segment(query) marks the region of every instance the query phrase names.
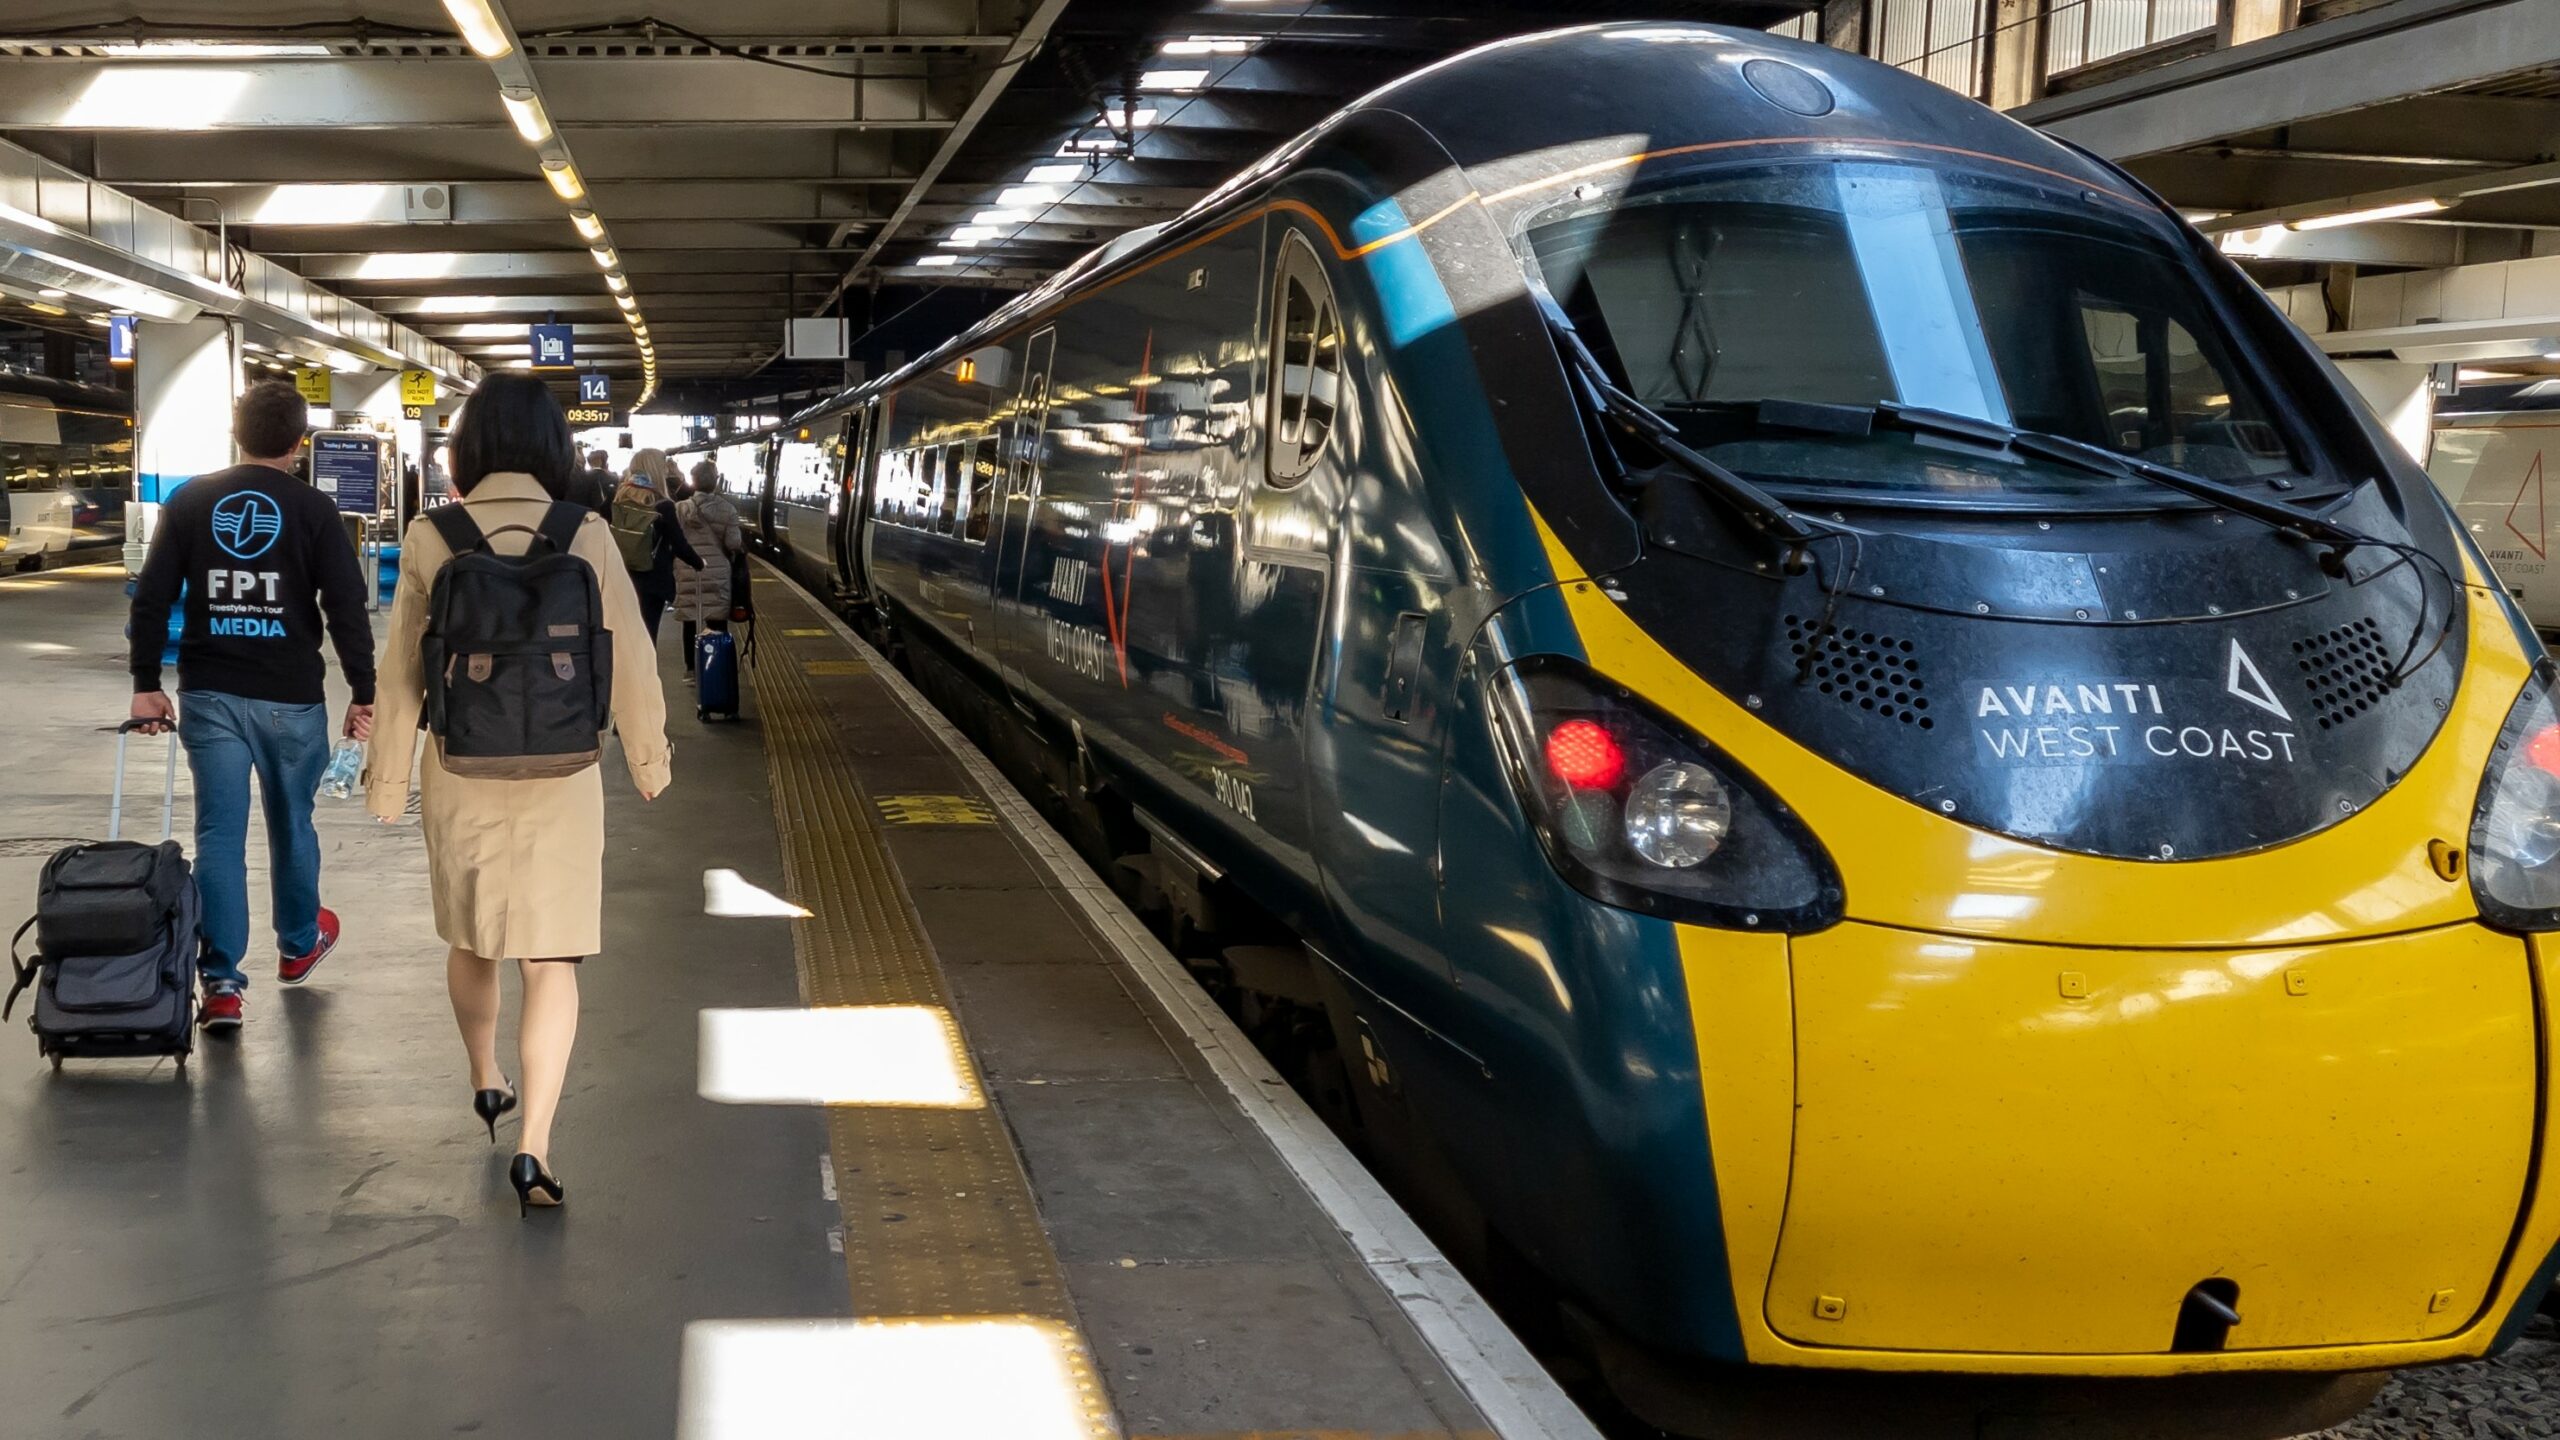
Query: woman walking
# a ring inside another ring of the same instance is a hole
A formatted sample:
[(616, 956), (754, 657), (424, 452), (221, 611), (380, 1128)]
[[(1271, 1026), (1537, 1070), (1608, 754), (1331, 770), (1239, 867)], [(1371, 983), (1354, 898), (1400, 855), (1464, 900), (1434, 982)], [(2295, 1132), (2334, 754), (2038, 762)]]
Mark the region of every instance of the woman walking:
[(684, 536), (702, 562), (697, 568), (676, 578), (675, 610), (681, 620), (686, 674), (695, 672), (697, 640), (701, 628), (718, 628), (726, 624), (732, 608), (736, 567), (744, 563), (745, 536), (735, 503), (720, 489), (717, 466), (706, 460), (694, 467), (692, 492), (675, 507)]
[[(457, 775), (447, 768), (440, 741), (430, 736), (420, 770), (424, 828), (437, 933), (449, 945), (448, 988), (468, 1059), (475, 1111), (496, 1135), (496, 1119), (522, 1105), (522, 1128), (509, 1176), (523, 1206), (560, 1204), (566, 1191), (548, 1167), (553, 1127), (575, 1039), (579, 1008), (576, 964), (601, 949), (604, 794), (601, 768), (595, 764), (557, 778), (518, 779)], [(572, 447), (565, 418), (543, 384), (529, 376), (500, 376), (488, 378), (469, 401), (452, 439), (455, 490), (492, 553), (518, 556), (539, 542), (534, 533), (571, 485)], [(369, 811), (388, 823), (404, 816), (428, 682), (422, 657), (432, 582), (453, 554), (436, 525), (424, 517), (409, 526), (378, 679), (377, 715), (364, 778)], [(671, 780), (664, 700), (638, 596), (603, 519), (582, 515), (569, 552), (595, 571), (612, 658), (612, 716), (630, 778), (645, 798), (655, 798)], [(524, 985), (519, 1047), (521, 1087), (511, 1088), (497, 1057), (503, 959), (519, 960)]]
[(623, 482), (613, 496), (611, 519), (617, 545), (637, 592), (642, 621), (652, 646), (652, 670), (661, 617), (677, 595), (674, 567), (678, 560), (698, 571), (704, 562), (687, 540), (671, 499), (666, 495), (675, 467), (662, 450), (650, 448), (637, 451)]

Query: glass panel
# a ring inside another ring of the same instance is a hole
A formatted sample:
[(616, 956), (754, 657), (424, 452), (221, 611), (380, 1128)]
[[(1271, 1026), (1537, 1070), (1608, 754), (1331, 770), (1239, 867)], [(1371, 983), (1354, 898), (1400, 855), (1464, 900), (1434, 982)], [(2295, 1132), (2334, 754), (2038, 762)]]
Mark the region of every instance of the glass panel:
[(1665, 414), (1694, 446), (1775, 486), (2034, 495), (2182, 504), (2174, 494), (2143, 482), (1911, 444), (1899, 433), (1826, 437), (1761, 425), (1755, 403), (1775, 399), (1864, 406), (1893, 400), (2064, 435), (2230, 481), (2295, 473), (2301, 467), (2209, 303), (2193, 264), (2160, 231), (2094, 211), (2076, 194), (1960, 171), (1892, 164), (1776, 166), (1719, 175), (1535, 224), (1525, 238), (1537, 267), (1587, 343), (1630, 393)]
[(964, 539), (982, 542), (988, 538), (992, 522), (994, 481), (997, 469), (990, 444), (974, 443), (969, 450), (969, 495), (965, 517)]

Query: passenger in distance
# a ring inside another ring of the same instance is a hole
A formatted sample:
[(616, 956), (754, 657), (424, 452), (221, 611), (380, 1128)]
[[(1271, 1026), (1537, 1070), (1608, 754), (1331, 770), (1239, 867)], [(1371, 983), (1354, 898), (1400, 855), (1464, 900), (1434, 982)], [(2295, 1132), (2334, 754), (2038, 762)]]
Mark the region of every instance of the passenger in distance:
[(573, 476), (570, 492), (563, 498), (584, 506), (609, 519), (615, 482), (610, 470), (610, 456), (601, 448), (586, 452), (586, 465)]
[[(368, 809), (385, 822), (403, 816), (428, 688), (440, 684), (445, 727), (428, 739), (421, 765), (422, 816), (437, 933), (448, 945), (447, 985), (468, 1060), (474, 1107), (495, 1140), (496, 1120), (522, 1103), (522, 1128), (509, 1175), (524, 1205), (558, 1205), (566, 1193), (547, 1165), (580, 1011), (576, 965), (601, 949), (605, 815), (599, 741), (591, 730), (569, 736), (570, 752), (516, 757), (447, 753), (461, 711), (448, 670), (430, 674), (424, 660), (436, 577), (453, 560), (453, 549), (432, 517), (409, 525), (384, 655), (380, 709), (366, 775)], [(654, 799), (671, 781), (664, 698), (636, 591), (606, 522), (563, 500), (572, 481), (572, 444), (564, 415), (543, 384), (528, 375), (489, 378), (469, 400), (452, 438), (455, 488), (483, 546), (510, 557), (552, 541), (537, 534), (546, 524), (571, 536), (567, 551), (593, 570), (603, 635), (565, 641), (610, 647), (610, 717), (630, 779), (644, 797)], [(519, 1032), (521, 1090), (511, 1090), (497, 1057), (501, 959), (520, 961), (524, 996)], [(544, 687), (573, 668), (567, 656), (540, 657), (524, 683)], [(551, 709), (505, 712), (529, 736)], [(542, 624), (555, 638), (581, 626)], [(505, 709), (500, 697), (469, 703)]]
[[(307, 405), (291, 384), (271, 380), (248, 386), (234, 406), (234, 440), (246, 463), (186, 481), (161, 510), (130, 608), (131, 717), (155, 734), (175, 722), (195, 787), (195, 869), (202, 909), (201, 1023), (208, 1032), (234, 1032), (243, 1024), (249, 919), (245, 849), (252, 773), (259, 783), (270, 855), (272, 921), (279, 945), (278, 980), (299, 985), (332, 950), (340, 937), (339, 917), (320, 903), (320, 845), (311, 817), (315, 793), (330, 759), (321, 639), (324, 622), (353, 697), (341, 733), (357, 740), (369, 735), (375, 698), (374, 645), (361, 566), (333, 502), (299, 477), (298, 457), (308, 425)], [(185, 610), (178, 650), (179, 704), (162, 690), (162, 658), (170, 615), (183, 589)]]
[(707, 459), (693, 468), (693, 492), (675, 506), (685, 538), (702, 563), (677, 578), (675, 608), (680, 619), (685, 672), (692, 676), (696, 663), (696, 641), (702, 628), (723, 629), (731, 612), (737, 568), (744, 563), (745, 540), (742, 522), (734, 502), (720, 488), (717, 466)]
[(639, 595), (643, 622), (654, 651), (662, 616), (676, 597), (675, 564), (680, 561), (698, 571), (704, 562), (689, 543), (667, 492), (675, 468), (663, 451), (649, 447), (636, 453), (621, 487), (614, 493), (611, 520), (615, 542)]

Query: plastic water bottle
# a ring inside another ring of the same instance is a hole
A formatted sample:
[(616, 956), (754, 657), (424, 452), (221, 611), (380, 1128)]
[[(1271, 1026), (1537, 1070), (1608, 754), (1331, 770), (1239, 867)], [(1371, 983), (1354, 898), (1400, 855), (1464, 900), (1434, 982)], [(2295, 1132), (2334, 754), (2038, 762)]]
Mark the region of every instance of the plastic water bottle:
[(318, 787), (318, 798), (341, 800), (349, 798), (354, 794), (363, 763), (364, 749), (362, 743), (352, 739), (341, 739), (335, 744), (329, 765)]

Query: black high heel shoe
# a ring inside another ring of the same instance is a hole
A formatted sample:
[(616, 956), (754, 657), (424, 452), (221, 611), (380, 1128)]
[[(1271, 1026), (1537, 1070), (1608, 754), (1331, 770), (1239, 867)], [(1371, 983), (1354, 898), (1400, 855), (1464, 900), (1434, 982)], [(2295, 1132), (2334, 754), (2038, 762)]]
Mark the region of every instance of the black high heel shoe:
[(482, 1089), (474, 1093), (472, 1104), (473, 1112), (487, 1124), (491, 1143), (495, 1144), (495, 1126), (498, 1119), (516, 1109), (518, 1102), (517, 1094), (511, 1086), (505, 1089)]
[[(535, 1157), (528, 1153), (517, 1153), (510, 1164), (509, 1179), (519, 1197), (521, 1218), (533, 1206), (556, 1207), (565, 1202), (565, 1188)], [(545, 1198), (537, 1200), (532, 1197), (539, 1191)]]

